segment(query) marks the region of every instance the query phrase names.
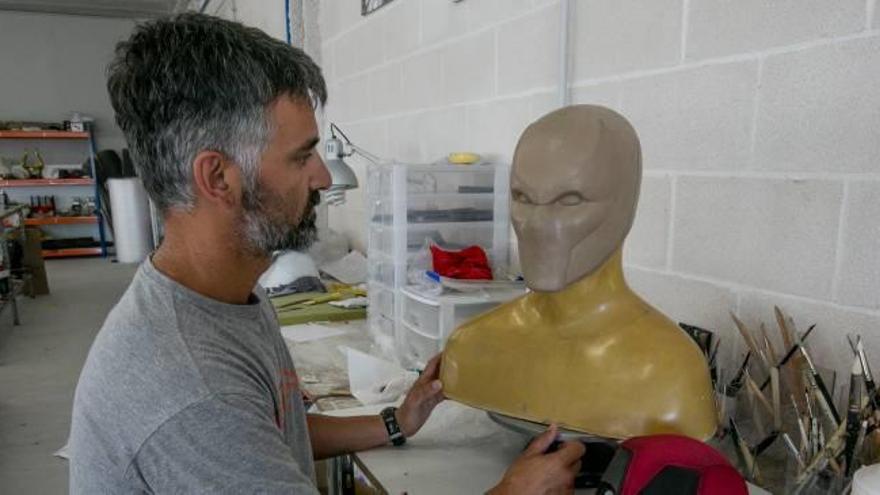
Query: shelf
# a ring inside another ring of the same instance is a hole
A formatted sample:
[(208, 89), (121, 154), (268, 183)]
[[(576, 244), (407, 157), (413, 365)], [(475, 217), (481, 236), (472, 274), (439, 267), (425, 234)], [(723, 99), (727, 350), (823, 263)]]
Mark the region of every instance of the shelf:
[(439, 341), (442, 339), (438, 336), (432, 335), (418, 328), (413, 324), (407, 321), (403, 318), (399, 320), (403, 327), (414, 333), (423, 337), (430, 340)]
[(410, 230), (436, 230), (448, 228), (490, 228), (494, 226), (494, 221), (453, 221), (451, 222), (432, 222), (418, 223), (412, 222), (407, 224), (407, 228)]
[(94, 185), (94, 180), (90, 178), (72, 178), (70, 179), (42, 179), (0, 180), (0, 187), (8, 187), (12, 188), (17, 187), (34, 187), (57, 186), (79, 186)]
[(83, 224), (94, 224), (98, 223), (98, 216), (54, 216), (56, 217), (32, 218), (25, 219), (25, 225), (31, 226), (50, 225), (60, 225)]
[[(494, 227), (494, 221), (454, 221), (452, 222), (410, 222), (404, 225), (407, 230), (435, 230), (443, 228), (457, 228)], [(393, 225), (374, 221), (370, 223), (375, 227), (380, 227), (384, 229), (393, 229)]]
[(48, 250), (46, 249), (42, 250), (42, 256), (47, 259), (50, 258), (75, 257), (90, 256), (98, 256), (102, 255), (102, 251), (101, 247), (91, 247), (87, 248), (72, 248)]
[(53, 131), (0, 131), (0, 139), (89, 139), (89, 133), (85, 132)]
[(473, 199), (486, 200), (493, 200), (495, 197), (495, 193), (473, 193), (451, 192), (441, 192), (439, 193), (408, 193), (407, 197), (409, 201), (419, 201), (432, 199), (445, 200), (469, 200)]

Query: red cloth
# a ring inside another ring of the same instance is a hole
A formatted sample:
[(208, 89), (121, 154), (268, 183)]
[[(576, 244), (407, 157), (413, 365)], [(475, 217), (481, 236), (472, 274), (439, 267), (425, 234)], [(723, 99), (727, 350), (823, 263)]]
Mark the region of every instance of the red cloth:
[(491, 280), (493, 276), (485, 251), (480, 246), (471, 246), (459, 251), (450, 251), (444, 250), (434, 245), (430, 245), (434, 272), (442, 276), (457, 279), (480, 280)]
[(621, 447), (631, 452), (632, 456), (620, 491), (620, 495), (638, 495), (666, 466), (675, 466), (695, 471), (701, 474), (697, 493), (701, 495), (747, 495), (748, 491), (744, 480), (723, 455), (704, 443), (687, 437), (675, 435), (655, 435), (629, 439), (621, 444)]

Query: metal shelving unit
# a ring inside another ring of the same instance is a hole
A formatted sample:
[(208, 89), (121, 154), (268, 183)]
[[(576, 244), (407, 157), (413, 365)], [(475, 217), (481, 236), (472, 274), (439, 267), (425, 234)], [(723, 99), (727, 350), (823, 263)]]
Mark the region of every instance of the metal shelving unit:
[(92, 247), (77, 247), (62, 249), (43, 249), (43, 257), (48, 258), (86, 256), (108, 256), (107, 243), (104, 220), (101, 214), (101, 197), (99, 193), (95, 165), (95, 145), (92, 132), (44, 131), (0, 131), (0, 140), (72, 140), (85, 142), (92, 178), (0, 180), (0, 189), (9, 188), (37, 188), (70, 186), (83, 187), (92, 187), (96, 206), (96, 213), (92, 216), (62, 217), (53, 217), (26, 219), (24, 224), (31, 226), (51, 225), (56, 226), (92, 224), (96, 225), (99, 245)]

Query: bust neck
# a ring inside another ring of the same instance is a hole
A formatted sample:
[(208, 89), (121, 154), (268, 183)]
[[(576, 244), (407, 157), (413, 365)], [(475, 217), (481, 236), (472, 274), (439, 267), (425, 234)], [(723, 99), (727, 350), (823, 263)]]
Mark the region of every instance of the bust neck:
[(532, 292), (529, 297), (540, 314), (540, 318), (563, 324), (589, 320), (591, 325), (603, 325), (609, 323), (609, 318), (618, 321), (620, 317), (620, 310), (633, 307), (630, 304), (621, 304), (637, 297), (626, 284), (622, 267), (622, 249), (618, 248), (602, 265), (592, 273), (570, 284), (561, 290), (554, 292)]

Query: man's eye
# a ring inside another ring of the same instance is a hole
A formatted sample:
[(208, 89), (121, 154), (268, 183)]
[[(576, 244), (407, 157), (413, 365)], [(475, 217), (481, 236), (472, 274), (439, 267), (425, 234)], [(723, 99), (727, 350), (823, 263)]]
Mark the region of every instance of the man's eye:
[(298, 164), (305, 164), (313, 155), (313, 153), (309, 153), (309, 154), (297, 157), (294, 161)]
[(512, 197), (515, 202), (530, 204), (532, 203), (531, 199), (524, 193), (515, 189), (512, 193)]
[(558, 198), (556, 202), (561, 205), (568, 206), (575, 206), (580, 204), (585, 201), (583, 197), (579, 193), (571, 192), (573, 193), (568, 193)]

